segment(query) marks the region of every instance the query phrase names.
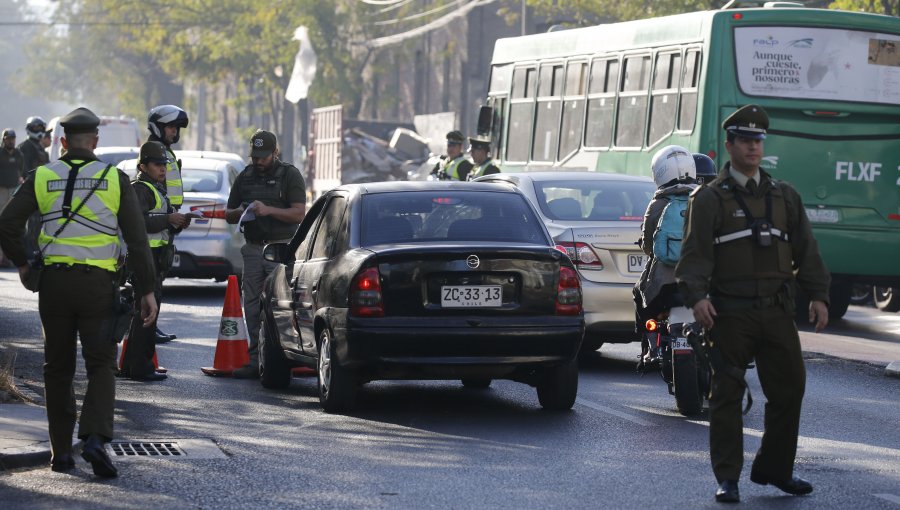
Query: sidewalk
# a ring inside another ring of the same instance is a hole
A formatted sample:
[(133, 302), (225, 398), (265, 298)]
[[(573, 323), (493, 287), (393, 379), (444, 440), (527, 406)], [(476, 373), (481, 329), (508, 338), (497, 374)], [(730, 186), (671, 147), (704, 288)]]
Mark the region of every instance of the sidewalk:
[[(49, 466), (50, 450), (47, 426), (46, 409), (41, 405), (22, 403), (0, 403), (0, 470), (45, 465)], [(882, 366), (886, 366), (884, 375), (900, 378), (900, 342), (889, 339), (880, 340), (836, 335), (817, 335), (801, 329), (801, 342), (804, 352), (810, 352)], [(867, 312), (861, 311), (848, 315), (848, 319), (865, 321)], [(29, 397), (38, 402), (44, 403), (42, 396), (30, 392)], [(900, 315), (898, 315), (898, 328), (900, 328)], [(26, 394), (30, 391), (23, 389)]]

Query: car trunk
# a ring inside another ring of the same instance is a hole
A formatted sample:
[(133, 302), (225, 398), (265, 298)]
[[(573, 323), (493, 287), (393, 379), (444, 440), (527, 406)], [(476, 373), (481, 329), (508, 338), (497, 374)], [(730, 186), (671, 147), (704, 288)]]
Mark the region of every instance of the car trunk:
[(180, 212), (184, 213), (189, 212), (203, 212), (204, 217), (193, 219), (191, 225), (179, 236), (196, 237), (204, 237), (209, 234), (211, 227), (214, 222), (220, 222), (225, 223), (224, 217), (225, 205), (214, 193), (204, 193), (186, 192), (184, 196), (184, 203), (181, 208)]
[(385, 314), (389, 316), (419, 315), (434, 316), (471, 316), (554, 315), (561, 255), (549, 247), (528, 245), (514, 246), (492, 246), (486, 243), (474, 243), (466, 247), (403, 245), (377, 250), (375, 259), (381, 277)]
[[(576, 227), (565, 230), (554, 237), (554, 241), (561, 244), (586, 244), (599, 259), (602, 266), (585, 262), (580, 255), (572, 258), (582, 278), (588, 281), (606, 283), (633, 283), (639, 277), (647, 257), (636, 244), (639, 232), (635, 226), (622, 227), (620, 222), (609, 222), (607, 226), (600, 222), (592, 222), (592, 226)], [(580, 251), (575, 253), (583, 254), (584, 246)]]

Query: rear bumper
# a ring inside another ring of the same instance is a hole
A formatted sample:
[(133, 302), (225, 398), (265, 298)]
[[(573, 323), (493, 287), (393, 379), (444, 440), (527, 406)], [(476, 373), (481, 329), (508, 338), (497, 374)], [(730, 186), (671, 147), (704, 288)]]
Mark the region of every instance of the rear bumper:
[(402, 320), (366, 319), (350, 319), (346, 328), (334, 328), (333, 333), (342, 365), (372, 372), (380, 377), (449, 378), (479, 375), (494, 377), (505, 377), (520, 371), (555, 365), (574, 359), (577, 355), (584, 335), (584, 325), (580, 317), (553, 317), (546, 320), (515, 320), (489, 321), (477, 318), (483, 325), (471, 326), (466, 319), (456, 318), (449, 320), (435, 318)]
[(240, 252), (241, 240), (237, 239), (228, 232), (210, 233), (201, 237), (196, 237), (185, 234), (175, 238), (175, 245), (180, 263), (178, 267), (173, 267), (167, 274), (172, 277), (225, 280), (231, 274), (240, 275), (242, 271), (243, 260)]
[(590, 337), (595, 337), (603, 342), (618, 343), (625, 343), (640, 340), (639, 335), (635, 331), (635, 305), (632, 292), (633, 284), (629, 283), (609, 284), (590, 282), (582, 279), (583, 305), (585, 312), (586, 334)]
[(188, 252), (177, 251), (180, 263), (178, 267), (173, 267), (168, 273), (168, 277), (191, 278), (224, 280), (230, 275), (239, 273), (231, 262), (224, 257), (195, 255)]

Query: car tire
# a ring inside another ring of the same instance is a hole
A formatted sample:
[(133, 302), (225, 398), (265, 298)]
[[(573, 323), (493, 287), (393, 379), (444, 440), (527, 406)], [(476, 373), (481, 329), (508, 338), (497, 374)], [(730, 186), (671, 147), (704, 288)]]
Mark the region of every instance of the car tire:
[(871, 306), (873, 303), (873, 286), (869, 285), (857, 284), (852, 287), (850, 299), (850, 304), (861, 306)]
[(900, 294), (893, 294), (893, 287), (874, 287), (874, 298), (876, 306), (879, 310), (887, 312), (895, 312), (900, 311)]
[(703, 403), (703, 396), (700, 384), (700, 378), (701, 374), (698, 370), (697, 360), (695, 355), (692, 353), (689, 355), (675, 355), (673, 362), (673, 378), (674, 394), (678, 411), (685, 416), (693, 416), (698, 414), (702, 411)]
[(544, 409), (552, 411), (562, 411), (571, 409), (576, 400), (578, 385), (578, 370), (577, 359), (573, 359), (549, 370), (537, 384), (537, 392), (539, 403)]
[(260, 381), (263, 387), (271, 389), (281, 389), (289, 386), (292, 379), (292, 368), (285, 357), (276, 334), (270, 334), (264, 311), (261, 318), (259, 356), (259, 367)]
[(460, 380), (465, 388), (474, 389), (486, 389), (490, 387), (492, 380), (488, 378), (464, 378)]
[(318, 342), (319, 356), (317, 369), (319, 397), (320, 403), (324, 410), (329, 413), (335, 413), (349, 410), (353, 407), (357, 387), (354, 373), (337, 363), (336, 351), (332, 335), (328, 328), (322, 328), (319, 334)]

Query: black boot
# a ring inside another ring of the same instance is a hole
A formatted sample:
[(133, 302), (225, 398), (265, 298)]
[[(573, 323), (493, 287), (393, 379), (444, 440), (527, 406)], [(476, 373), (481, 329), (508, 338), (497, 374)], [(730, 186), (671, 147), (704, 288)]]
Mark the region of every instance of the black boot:
[(112, 478), (117, 477), (117, 470), (105, 450), (105, 443), (102, 437), (96, 434), (91, 434), (85, 440), (82, 452), (82, 458), (91, 464), (95, 475), (106, 478)]
[(177, 336), (173, 334), (167, 334), (163, 332), (157, 326), (155, 334), (155, 343), (158, 344), (165, 343), (175, 339)]

